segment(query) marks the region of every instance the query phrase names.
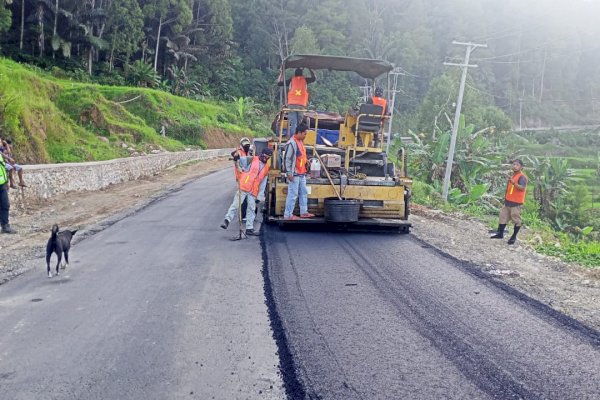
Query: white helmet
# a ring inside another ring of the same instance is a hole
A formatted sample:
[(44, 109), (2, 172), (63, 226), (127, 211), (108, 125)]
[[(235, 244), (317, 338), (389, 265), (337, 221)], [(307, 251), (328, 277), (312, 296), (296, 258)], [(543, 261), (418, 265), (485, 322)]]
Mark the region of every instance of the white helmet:
[(244, 137), (240, 139), (240, 145), (243, 146), (246, 144), (250, 145), (251, 143), (251, 141), (246, 137)]

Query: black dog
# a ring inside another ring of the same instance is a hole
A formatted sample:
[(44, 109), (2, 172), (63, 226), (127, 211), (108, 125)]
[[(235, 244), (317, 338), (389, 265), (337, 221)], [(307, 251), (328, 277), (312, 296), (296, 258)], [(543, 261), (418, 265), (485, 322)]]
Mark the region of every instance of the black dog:
[(51, 237), (48, 241), (46, 251), (47, 272), (50, 279), (52, 275), (50, 268), (50, 261), (52, 253), (56, 253), (58, 259), (56, 267), (56, 275), (59, 275), (59, 267), (61, 263), (63, 252), (66, 262), (63, 268), (65, 268), (69, 262), (68, 256), (73, 235), (77, 232), (77, 230), (71, 231), (67, 230), (59, 232), (59, 228), (58, 225), (53, 225)]

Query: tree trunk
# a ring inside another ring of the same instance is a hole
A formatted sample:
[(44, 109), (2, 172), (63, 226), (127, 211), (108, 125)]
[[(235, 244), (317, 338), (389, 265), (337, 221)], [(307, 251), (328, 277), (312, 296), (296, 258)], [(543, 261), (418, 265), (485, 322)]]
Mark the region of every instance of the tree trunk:
[(109, 71), (111, 72), (113, 71), (114, 61), (115, 42), (115, 39), (114, 36), (111, 45), (111, 47), (109, 61)]
[(160, 37), (162, 26), (162, 21), (163, 23), (162, 15), (159, 19), (159, 23), (157, 36), (156, 41), (155, 55), (154, 64), (154, 71), (157, 72), (157, 68), (159, 49)]
[(20, 37), (20, 49), (22, 52), (23, 48), (24, 28), (25, 16), (25, 0), (21, 0), (21, 18)]
[(43, 57), (44, 51), (45, 36), (44, 35), (44, 9), (42, 4), (39, 4), (38, 7), (37, 17), (38, 19), (38, 24), (40, 29), (40, 33), (38, 39), (38, 43), (40, 52), (39, 53), (39, 57)]
[(90, 76), (92, 75), (92, 71), (93, 55), (93, 46), (90, 45), (89, 51), (88, 54), (88, 72)]
[[(59, 4), (59, 0), (56, 0), (55, 2), (54, 19), (53, 36), (53, 40), (56, 40), (54, 39), (57, 35), (57, 24), (58, 20)], [(52, 54), (54, 60), (55, 57), (55, 51), (53, 46), (53, 50)]]

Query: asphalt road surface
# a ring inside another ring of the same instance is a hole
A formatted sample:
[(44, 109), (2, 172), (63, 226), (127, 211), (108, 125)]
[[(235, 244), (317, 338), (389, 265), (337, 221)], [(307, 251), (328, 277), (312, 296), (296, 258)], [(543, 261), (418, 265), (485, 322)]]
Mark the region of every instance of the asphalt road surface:
[(0, 286), (0, 400), (89, 399), (285, 399), (278, 367), (277, 349), (270, 327), (264, 297), (261, 248), (258, 237), (239, 242), (230, 242), (235, 230), (224, 231), (218, 227), (233, 196), (234, 186), (231, 169), (208, 176), (189, 184), (72, 247), (71, 266), (58, 277), (47, 279), (44, 260), (35, 260), (36, 269)]
[(291, 232), (272, 227), (263, 228), (263, 236), (238, 242), (228, 241), (235, 233), (235, 223), (227, 232), (217, 228), (234, 193), (230, 170), (213, 174), (187, 185), (74, 245), (71, 266), (59, 277), (46, 279), (44, 260), (34, 260), (37, 269), (0, 286), (0, 400), (36, 399), (317, 399), (600, 399), (600, 334), (461, 263), (439, 253), (409, 235), (361, 233)]
[(262, 240), (267, 261), (269, 288), (267, 295), (273, 311), (287, 392), (294, 399), (600, 399), (600, 337), (598, 333), (486, 276), (476, 269), (438, 253), (410, 235), (393, 235), (356, 233), (284, 232), (269, 228)]

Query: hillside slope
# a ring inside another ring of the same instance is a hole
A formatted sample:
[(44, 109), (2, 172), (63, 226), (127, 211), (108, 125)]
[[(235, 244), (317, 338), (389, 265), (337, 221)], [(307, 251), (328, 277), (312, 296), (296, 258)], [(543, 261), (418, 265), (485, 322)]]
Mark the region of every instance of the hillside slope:
[[(240, 136), (251, 134), (249, 130), (227, 104), (189, 100), (160, 91), (142, 88), (101, 86), (57, 79), (47, 73), (0, 58), (0, 136), (11, 138), (19, 161), (23, 164), (104, 160), (160, 149), (175, 151), (192, 145), (207, 148), (234, 146)], [(164, 125), (166, 134), (164, 138), (159, 132)]]

